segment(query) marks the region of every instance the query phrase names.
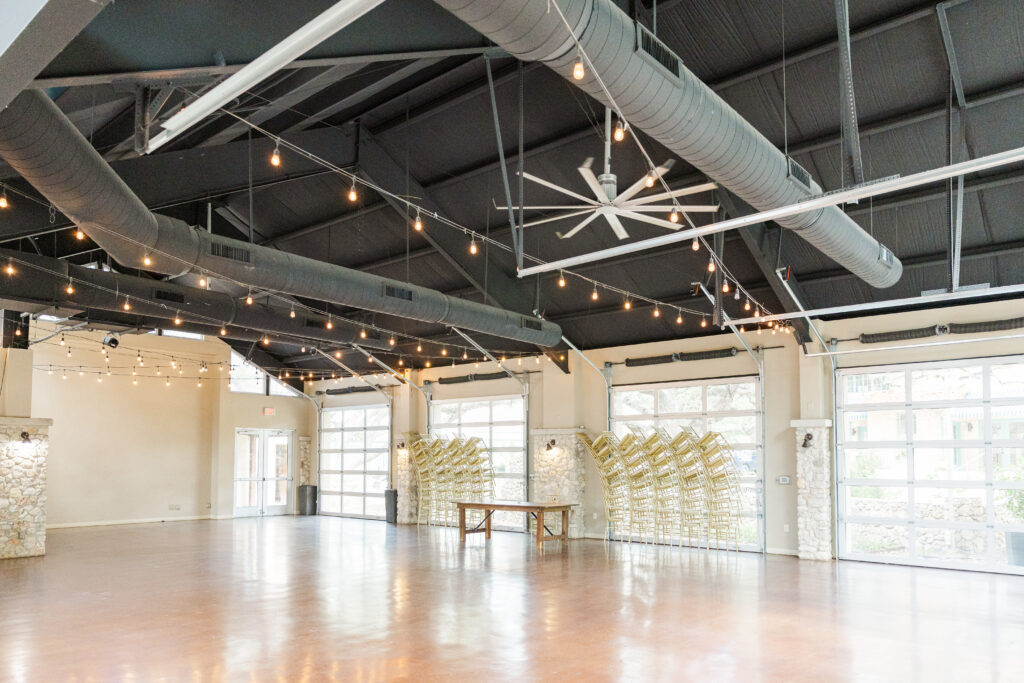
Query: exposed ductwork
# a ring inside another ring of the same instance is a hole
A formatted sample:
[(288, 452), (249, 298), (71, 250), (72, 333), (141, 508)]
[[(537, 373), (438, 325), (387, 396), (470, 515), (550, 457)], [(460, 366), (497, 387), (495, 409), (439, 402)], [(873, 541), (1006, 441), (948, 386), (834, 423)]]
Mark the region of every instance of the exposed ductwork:
[(173, 276), (193, 272), (217, 274), (245, 285), (426, 322), (459, 327), (542, 346), (556, 346), (561, 338), (561, 328), (554, 323), (487, 305), (460, 299), (426, 288), (215, 235), (191, 227), (178, 219), (151, 213), (44, 93), (28, 89), (20, 94), (0, 115), (0, 156), (117, 261), (128, 267), (140, 267), (147, 255), (152, 261), (145, 269)]
[[(20, 271), (16, 277), (5, 278), (0, 297), (60, 308), (94, 310), (125, 314), (123, 306), (127, 298), (131, 305), (130, 315), (141, 316), (139, 326), (148, 326), (154, 318), (167, 321), (179, 314), (188, 328), (216, 337), (222, 324), (231, 338), (251, 340), (262, 338), (261, 332), (332, 344), (356, 343), (385, 351), (391, 348), (388, 340), (368, 329), (366, 339), (360, 336), (360, 328), (339, 322), (331, 332), (325, 329), (322, 320), (299, 313), (293, 320), (286, 311), (259, 304), (245, 305), (229, 294), (74, 265), (59, 259), (0, 249), (0, 260), (6, 263), (15, 257)], [(72, 294), (65, 291), (69, 282), (74, 286)]]
[[(766, 210), (788, 205), (823, 192), (804, 169), (789, 159), (681, 63), (680, 59), (640, 24), (634, 22), (610, 0), (550, 0), (557, 3), (581, 45), (630, 125), (647, 133), (721, 185), (757, 209)], [(576, 47), (558, 12), (550, 10), (549, 3), (538, 0), (435, 0), (441, 5), (511, 54), (524, 61), (541, 61), (568, 79), (577, 56)], [(836, 207), (832, 207), (780, 219), (780, 223), (874, 287), (891, 287), (901, 277), (902, 265), (893, 254)], [(601, 103), (612, 106), (592, 73), (588, 72), (582, 80), (573, 82)]]

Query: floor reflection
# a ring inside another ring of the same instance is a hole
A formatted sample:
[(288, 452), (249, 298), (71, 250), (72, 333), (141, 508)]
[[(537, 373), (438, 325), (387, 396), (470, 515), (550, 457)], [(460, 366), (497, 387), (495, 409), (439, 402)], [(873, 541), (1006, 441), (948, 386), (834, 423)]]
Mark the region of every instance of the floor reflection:
[(520, 680), (752, 680), (917, 679), (976, 680), (1013, 679), (1024, 665), (1024, 583), (1017, 577), (853, 563), (798, 562), (794, 558), (587, 540), (537, 551), (528, 535), (496, 532), (489, 543), (479, 535), (460, 545), (455, 528), (389, 527), (384, 523), (323, 517), (252, 519), (58, 530), (51, 534), (46, 559), (0, 561), (0, 680), (213, 680), (356, 681), (453, 679)]

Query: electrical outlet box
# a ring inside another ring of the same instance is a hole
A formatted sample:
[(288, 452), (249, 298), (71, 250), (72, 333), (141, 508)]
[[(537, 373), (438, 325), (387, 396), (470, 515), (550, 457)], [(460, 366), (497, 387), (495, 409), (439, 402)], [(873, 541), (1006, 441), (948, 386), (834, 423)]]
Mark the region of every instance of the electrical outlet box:
[(791, 485), (791, 480), (790, 476), (786, 475), (779, 475), (777, 478), (777, 483), (781, 485)]

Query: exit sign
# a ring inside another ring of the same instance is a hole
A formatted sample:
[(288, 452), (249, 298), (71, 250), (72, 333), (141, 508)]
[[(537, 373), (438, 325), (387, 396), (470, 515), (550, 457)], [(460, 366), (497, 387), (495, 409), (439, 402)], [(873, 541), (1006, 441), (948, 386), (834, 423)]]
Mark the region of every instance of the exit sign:
[(273, 407), (264, 407), (263, 410), (263, 416), (274, 416), (276, 413), (276, 409)]

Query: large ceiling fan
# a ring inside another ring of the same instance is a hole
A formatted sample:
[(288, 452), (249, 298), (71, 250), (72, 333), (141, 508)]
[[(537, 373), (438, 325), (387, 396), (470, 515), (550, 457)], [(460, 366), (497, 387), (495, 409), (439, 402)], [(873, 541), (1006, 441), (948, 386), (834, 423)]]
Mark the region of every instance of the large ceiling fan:
[[(606, 118), (605, 163), (604, 173), (596, 177), (592, 169), (593, 157), (589, 158), (577, 169), (596, 198), (591, 199), (526, 172), (522, 173), (523, 178), (578, 200), (581, 204), (524, 206), (524, 210), (555, 211), (559, 213), (523, 223), (525, 228), (573, 217), (584, 216), (575, 226), (565, 233), (556, 233), (560, 239), (571, 238), (599, 217), (603, 217), (619, 239), (627, 239), (629, 235), (620, 219), (627, 218), (674, 230), (680, 229), (679, 218), (688, 213), (712, 213), (718, 210), (718, 205), (692, 205), (678, 204), (674, 200), (680, 197), (712, 190), (718, 186), (711, 182), (650, 195), (638, 196), (643, 190), (653, 188), (674, 164), (674, 160), (668, 160), (621, 192), (617, 192), (617, 177), (611, 173), (611, 118), (609, 114)], [(668, 214), (668, 220), (650, 214)], [(508, 206), (495, 206), (506, 211)]]

